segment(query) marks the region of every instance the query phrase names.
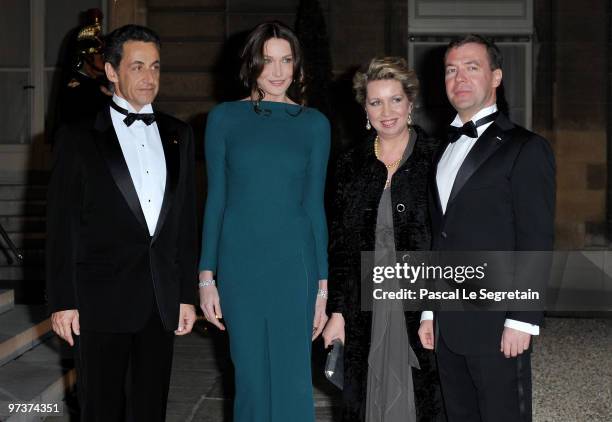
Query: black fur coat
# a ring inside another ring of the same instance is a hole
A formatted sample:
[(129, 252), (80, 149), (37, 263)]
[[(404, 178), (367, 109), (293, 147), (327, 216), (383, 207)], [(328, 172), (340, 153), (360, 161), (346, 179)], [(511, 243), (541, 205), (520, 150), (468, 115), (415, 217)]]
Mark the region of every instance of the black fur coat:
[[(386, 180), (386, 168), (375, 156), (373, 147), (374, 135), (340, 156), (336, 167), (330, 242), (330, 263), (328, 312), (341, 312), (345, 320), (346, 339), (344, 368), (345, 374), (343, 396), (343, 422), (358, 422), (364, 420), (367, 386), (368, 357), (370, 342), (372, 313), (361, 311), (360, 260), (360, 251), (374, 251), (375, 233), (378, 206)], [(391, 190), (396, 251), (429, 250), (431, 237), (429, 220), (427, 191), (433, 157), (439, 143), (429, 137), (419, 128), (415, 127), (417, 137), (412, 154), (397, 170), (393, 178)], [(432, 353), (423, 349), (418, 342), (419, 312), (405, 312), (410, 342), (419, 359), (421, 370), (413, 370), (418, 421), (433, 421), (441, 406), (439, 399), (439, 384)]]

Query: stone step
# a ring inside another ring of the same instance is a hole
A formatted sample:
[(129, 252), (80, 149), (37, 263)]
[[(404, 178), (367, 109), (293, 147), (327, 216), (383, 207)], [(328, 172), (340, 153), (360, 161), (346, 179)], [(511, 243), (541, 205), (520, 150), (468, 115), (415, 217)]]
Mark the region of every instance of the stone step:
[(18, 232), (39, 232), (41, 233), (45, 231), (46, 221), (46, 217), (42, 216), (32, 216), (14, 215), (12, 216), (0, 216), (0, 223), (5, 230), (9, 233)]
[(19, 252), (24, 256), (24, 260), (20, 262), (16, 260), (13, 254), (9, 251), (4, 249), (4, 244), (2, 241), (2, 246), (0, 246), (0, 266), (7, 266), (20, 265), (31, 266), (44, 265), (45, 256), (45, 252), (42, 248), (38, 249), (20, 249)]
[(48, 183), (50, 175), (50, 171), (29, 171), (25, 172), (0, 169), (0, 184), (11, 185), (27, 185), (31, 186), (36, 185), (45, 185)]
[(51, 322), (48, 316), (47, 307), (44, 305), (35, 306), (17, 305), (12, 310), (0, 315), (0, 366), (28, 351), (52, 334), (51, 327)]
[(162, 56), (163, 60), (163, 70), (162, 75), (170, 71), (185, 70), (189, 70), (212, 71), (217, 64), (224, 44), (218, 41), (170, 41), (163, 44)]
[(208, 72), (162, 72), (161, 77), (159, 99), (162, 101), (168, 98), (210, 98), (214, 93), (214, 78), (212, 73)]
[[(65, 415), (69, 412), (62, 401), (67, 391), (75, 386), (76, 378), (72, 350), (68, 349), (56, 336), (43, 342), (17, 359), (10, 362), (0, 368), (0, 403), (57, 404), (59, 411)], [(8, 422), (31, 422), (43, 420), (44, 415), (35, 413), (8, 414), (8, 406), (4, 405), (0, 409), (0, 420)]]
[(23, 215), (30, 216), (43, 216), (46, 212), (46, 200), (0, 200), (0, 216), (19, 216)]
[(38, 200), (42, 200), (46, 199), (47, 187), (43, 185), (26, 185), (20, 184), (10, 185), (0, 185), (0, 200), (32, 199)]
[(46, 290), (45, 281), (42, 277), (41, 279), (21, 280), (6, 280), (0, 279), (0, 289), (4, 289), (13, 290), (14, 298), (15, 305), (43, 305), (47, 303), (47, 300), (45, 296)]
[(226, 5), (226, 0), (148, 0), (147, 3), (149, 10), (155, 8), (179, 8), (183, 7), (190, 8), (196, 8), (216, 10), (224, 10)]
[[(33, 249), (38, 250), (43, 250), (45, 245), (46, 233), (25, 233), (19, 232), (17, 233), (9, 233), (9, 237), (15, 245), (19, 250), (29, 250)], [(6, 246), (3, 239), (0, 239), (0, 244), (3, 248)]]
[(0, 266), (0, 280), (20, 280), (24, 281), (37, 280), (44, 279), (45, 275), (44, 269), (43, 265), (33, 266), (29, 266), (14, 265), (10, 266)]
[(203, 38), (212, 40), (223, 41), (225, 33), (225, 14), (222, 12), (208, 12), (186, 11), (184, 12), (171, 10), (157, 11), (153, 10), (148, 13), (147, 24), (159, 34), (163, 41), (170, 41), (170, 39), (185, 38)]
[(10, 289), (0, 289), (0, 315), (13, 309), (15, 305), (14, 302), (15, 299), (14, 290)]

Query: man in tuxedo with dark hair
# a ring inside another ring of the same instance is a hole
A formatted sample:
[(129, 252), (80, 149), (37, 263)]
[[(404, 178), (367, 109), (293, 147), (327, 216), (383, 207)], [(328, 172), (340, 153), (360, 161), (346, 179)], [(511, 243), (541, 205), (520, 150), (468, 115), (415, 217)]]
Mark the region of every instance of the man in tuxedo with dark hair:
[(105, 46), (105, 71), (114, 88), (114, 97), (96, 117), (65, 126), (58, 132), (55, 161), (48, 190), (47, 241), (47, 290), (54, 331), (76, 349), (81, 420), (106, 422), (123, 421), (127, 412), (134, 421), (164, 422), (169, 385), (174, 336), (188, 334), (194, 324), (197, 275), (197, 254), (193, 134), (187, 124), (154, 110), (151, 104), (158, 93), (160, 69), (160, 44), (158, 36), (148, 28), (127, 24), (108, 35)]
[[(445, 80), (447, 96), (457, 113), (449, 131), (449, 141), (443, 145), (438, 156), (431, 186), (432, 249), (442, 251), (548, 251), (553, 250), (555, 190), (555, 170), (554, 157), (548, 142), (543, 138), (516, 125), (497, 110), (496, 91), (502, 80), (502, 56), (497, 46), (483, 36), (469, 35), (449, 43), (445, 56)], [(531, 421), (531, 369), (530, 364), (531, 336), (538, 335), (543, 312), (496, 312), (472, 311), (456, 312), (442, 311), (434, 313), (423, 311), (419, 336), (424, 347), (436, 351), (445, 408), (449, 422), (516, 422)]]

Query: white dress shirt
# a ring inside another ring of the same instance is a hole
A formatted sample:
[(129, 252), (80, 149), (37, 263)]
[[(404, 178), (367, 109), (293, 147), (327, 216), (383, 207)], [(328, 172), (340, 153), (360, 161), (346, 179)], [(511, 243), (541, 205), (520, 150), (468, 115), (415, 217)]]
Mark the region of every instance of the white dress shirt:
[[(120, 144), (134, 186), (151, 236), (154, 234), (161, 208), (165, 190), (166, 180), (166, 163), (161, 138), (158, 127), (155, 122), (148, 126), (142, 120), (136, 120), (128, 127), (123, 121), (126, 116), (115, 110), (111, 106), (110, 110), (112, 122)], [(116, 104), (130, 112), (136, 112), (134, 108), (124, 99), (114, 94), (113, 100)], [(148, 104), (141, 109), (138, 113), (153, 113), (152, 105)]]
[[(445, 213), (450, 195), (455, 179), (460, 168), (468, 154), (475, 144), (478, 138), (472, 138), (462, 135), (457, 141), (448, 145), (439, 162), (436, 175), (436, 181), (443, 213)], [(504, 326), (535, 335), (539, 335), (539, 326), (511, 319), (505, 319)], [(497, 105), (493, 105), (482, 109), (470, 119), (474, 122), (497, 111)], [(423, 311), (421, 315), (421, 320), (434, 320), (433, 311)], [(458, 114), (450, 125), (460, 128), (464, 124)], [(489, 122), (477, 128), (478, 137), (494, 122)]]

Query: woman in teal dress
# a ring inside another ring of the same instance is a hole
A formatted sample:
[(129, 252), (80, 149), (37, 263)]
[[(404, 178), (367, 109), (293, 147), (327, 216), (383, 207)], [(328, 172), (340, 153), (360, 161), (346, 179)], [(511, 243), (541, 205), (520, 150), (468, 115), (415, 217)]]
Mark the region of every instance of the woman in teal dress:
[(303, 75), (299, 43), (295, 35), (283, 24), (272, 22), (258, 25), (249, 36), (242, 54), (241, 78), (252, 94), (247, 99), (219, 104), (209, 114), (206, 132), (205, 149), (208, 180), (208, 194), (205, 208), (200, 266), (200, 299), (205, 318), (222, 330), (226, 327), (218, 320), (223, 317), (229, 333), (231, 357), (235, 368), (236, 393), (234, 407), (234, 422), (314, 422), (314, 409), (310, 362), (311, 342), (321, 331), (326, 322), (325, 307), (327, 296), (327, 230), (324, 209), (324, 188), (330, 140), (329, 122), (322, 114), (301, 104), (299, 96)]

